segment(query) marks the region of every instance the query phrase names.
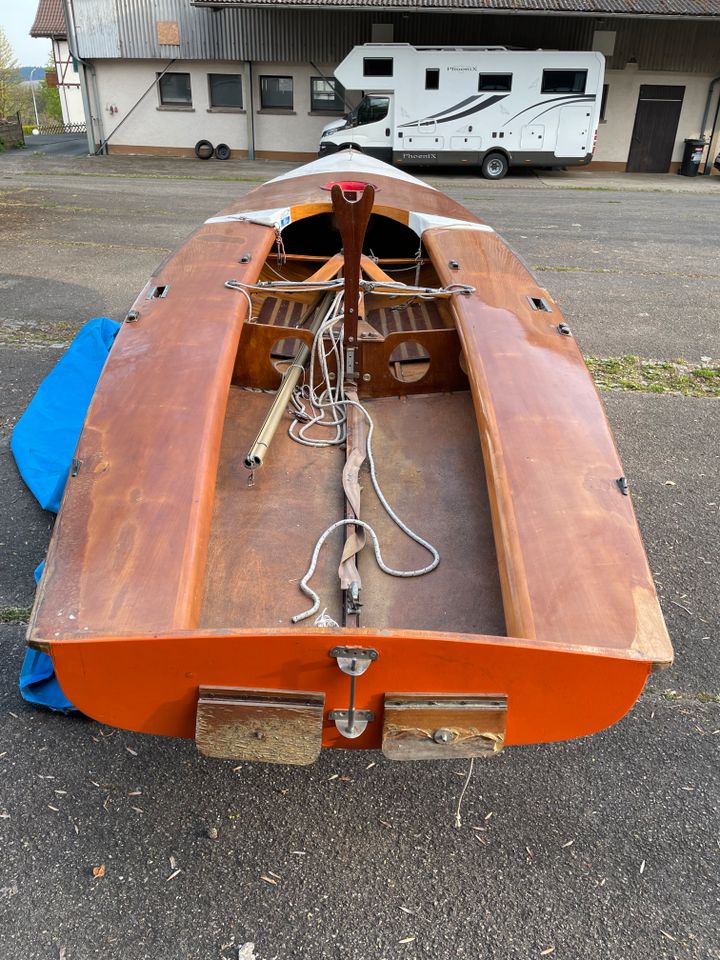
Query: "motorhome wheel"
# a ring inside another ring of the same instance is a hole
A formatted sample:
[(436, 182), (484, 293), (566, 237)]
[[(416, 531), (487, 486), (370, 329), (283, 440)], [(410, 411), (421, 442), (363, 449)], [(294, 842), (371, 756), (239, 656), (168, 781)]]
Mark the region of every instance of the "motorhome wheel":
[(486, 179), (497, 180), (502, 179), (506, 174), (508, 170), (508, 162), (506, 157), (500, 153), (490, 153), (483, 159), (481, 169), (482, 174)]

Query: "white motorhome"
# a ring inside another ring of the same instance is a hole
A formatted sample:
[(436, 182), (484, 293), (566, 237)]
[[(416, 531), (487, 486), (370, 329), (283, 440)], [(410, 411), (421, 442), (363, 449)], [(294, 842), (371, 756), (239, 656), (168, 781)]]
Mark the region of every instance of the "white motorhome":
[(595, 145), (603, 90), (604, 56), (592, 51), (513, 50), (502, 47), (414, 47), (408, 44), (367, 44), (355, 47), (335, 70), (335, 78), (347, 91), (363, 92), (362, 100), (342, 119), (329, 124), (323, 130), (319, 150), (321, 156), (350, 146), (398, 166), (464, 164), (479, 167), (485, 177), (500, 180), (511, 166), (557, 166), (589, 164)]

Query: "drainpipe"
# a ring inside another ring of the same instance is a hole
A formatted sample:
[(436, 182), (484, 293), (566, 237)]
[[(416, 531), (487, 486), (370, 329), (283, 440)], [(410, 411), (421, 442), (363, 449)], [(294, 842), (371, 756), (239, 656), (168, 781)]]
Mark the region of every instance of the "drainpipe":
[(703, 172), (703, 176), (709, 176), (712, 172), (714, 158), (711, 157), (711, 150), (717, 127), (720, 114), (720, 97), (716, 107), (714, 120), (709, 142), (707, 155)]
[(86, 130), (88, 146), (88, 152), (92, 155), (95, 151), (95, 134), (87, 78), (85, 70), (87, 64), (78, 54), (78, 50), (74, 12), (71, 5), (72, 0), (62, 0), (67, 31), (68, 52), (78, 63), (78, 69), (83, 107), (86, 119)]
[[(94, 121), (96, 130), (96, 134), (98, 141), (102, 143), (104, 138), (104, 128), (100, 103), (97, 76), (95, 68), (93, 63), (88, 62), (87, 66), (90, 76), (90, 86), (95, 105)], [(102, 153), (108, 153), (105, 148)]]
[(720, 76), (715, 78), (710, 82), (702, 121), (698, 139), (703, 139), (709, 114), (714, 88), (717, 83), (720, 82)]
[(248, 76), (248, 98), (247, 121), (247, 156), (249, 160), (256, 160), (255, 150), (254, 87), (252, 61), (248, 60), (247, 62)]
[[(702, 121), (698, 139), (704, 139), (707, 121), (710, 113), (710, 108), (715, 86), (720, 80), (720, 76), (715, 78), (710, 82)], [(712, 132), (708, 146), (708, 151), (703, 172), (703, 175), (709, 175), (712, 170), (712, 166), (710, 158), (710, 152), (713, 138), (718, 119), (717, 108)]]

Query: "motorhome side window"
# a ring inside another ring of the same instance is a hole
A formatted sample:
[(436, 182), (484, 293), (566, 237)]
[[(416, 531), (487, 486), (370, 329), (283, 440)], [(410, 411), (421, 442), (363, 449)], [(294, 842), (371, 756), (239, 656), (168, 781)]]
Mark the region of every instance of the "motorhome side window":
[(512, 86), (512, 74), (480, 74), (478, 78), (478, 92), (496, 91), (509, 92)]
[(425, 89), (430, 90), (439, 90), (439, 69), (426, 69), (425, 80)]
[(363, 58), (363, 75), (366, 77), (393, 77), (393, 58)]
[(587, 70), (543, 70), (541, 93), (582, 94), (586, 91)]
[(381, 121), (386, 118), (389, 107), (389, 97), (366, 96), (360, 103), (357, 108), (357, 125), (362, 125)]

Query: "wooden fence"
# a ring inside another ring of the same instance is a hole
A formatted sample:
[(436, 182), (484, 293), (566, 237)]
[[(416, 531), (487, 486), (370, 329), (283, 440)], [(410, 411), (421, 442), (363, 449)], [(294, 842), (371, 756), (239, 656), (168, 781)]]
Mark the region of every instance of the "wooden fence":
[(19, 112), (14, 119), (0, 119), (0, 145), (6, 149), (24, 145), (24, 137)]

